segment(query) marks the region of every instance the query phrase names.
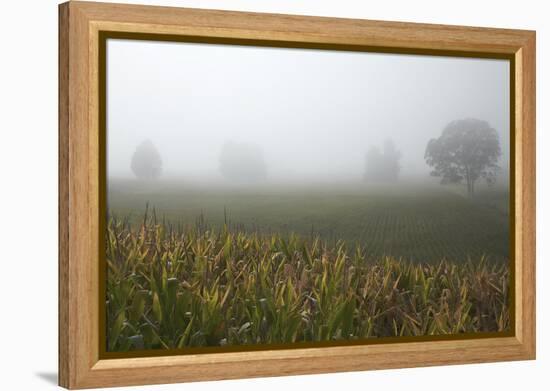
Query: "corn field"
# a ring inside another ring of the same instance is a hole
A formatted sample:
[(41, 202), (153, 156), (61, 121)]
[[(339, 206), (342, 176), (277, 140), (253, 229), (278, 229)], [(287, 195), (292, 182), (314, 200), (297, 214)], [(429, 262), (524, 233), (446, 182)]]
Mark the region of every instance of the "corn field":
[(387, 257), (371, 260), (361, 247), (348, 248), (343, 241), (329, 244), (320, 238), (305, 238), (292, 234), (287, 236), (252, 233), (226, 227), (215, 229), (199, 219), (194, 225), (177, 227), (165, 222), (159, 222), (146, 212), (142, 223), (138, 226), (112, 216), (108, 217), (106, 237), (107, 280), (106, 289), (107, 331), (107, 351), (118, 351), (254, 344), (275, 344), (314, 341), (347, 340), (395, 336), (414, 336), (503, 331), (510, 327), (509, 288), (510, 276), (507, 263), (491, 262), (484, 258), (457, 263), (447, 260), (434, 263), (415, 263)]

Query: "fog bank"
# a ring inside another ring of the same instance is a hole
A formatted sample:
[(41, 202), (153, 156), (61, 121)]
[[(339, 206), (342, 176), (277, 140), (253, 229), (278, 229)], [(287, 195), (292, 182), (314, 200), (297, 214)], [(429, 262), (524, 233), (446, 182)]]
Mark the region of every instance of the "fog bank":
[[(237, 145), (263, 161), (266, 181), (363, 180), (367, 153), (372, 146), (381, 148), (389, 138), (400, 152), (400, 179), (427, 177), (430, 170), (423, 159), (428, 140), (437, 137), (450, 121), (465, 118), (478, 118), (488, 122), (498, 133), (502, 150), (501, 166), (507, 165), (509, 152), (509, 63), (499, 60), (253, 47), (180, 43), (167, 43), (109, 39), (107, 47), (108, 98), (107, 103), (107, 143), (108, 177), (132, 177), (131, 160), (136, 147), (145, 140), (151, 140), (162, 158), (162, 176), (224, 181), (221, 156), (225, 145)], [(256, 165), (256, 160), (244, 161), (245, 166)]]

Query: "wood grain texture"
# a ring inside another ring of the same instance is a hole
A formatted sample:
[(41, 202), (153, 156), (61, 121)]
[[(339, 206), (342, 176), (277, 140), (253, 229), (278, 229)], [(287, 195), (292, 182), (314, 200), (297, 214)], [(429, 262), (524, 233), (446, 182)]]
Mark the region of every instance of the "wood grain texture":
[(97, 295), (97, 273), (93, 274), (94, 267), (97, 267), (97, 258), (93, 259), (93, 235), (90, 216), (90, 199), (94, 197), (90, 181), (91, 171), (89, 166), (98, 158), (89, 153), (89, 139), (95, 132), (90, 127), (88, 121), (93, 109), (89, 104), (89, 28), (88, 21), (79, 8), (70, 3), (60, 4), (60, 92), (60, 142), (60, 196), (60, 225), (60, 276), (59, 301), (60, 353), (59, 384), (72, 389), (90, 372), (90, 368), (97, 362), (97, 357), (93, 357), (94, 347), (93, 339), (97, 332), (97, 323), (92, 323), (95, 316), (93, 304)]
[(73, 2), (92, 19), (105, 22), (116, 31), (124, 31), (187, 34), (216, 37), (231, 37), (306, 42), (340, 43), (390, 47), (458, 50), (499, 53), (513, 53), (526, 41), (524, 31), (515, 30), (394, 22), (273, 14), (192, 9), (169, 7), (156, 7), (136, 5), (78, 2)]
[[(535, 358), (535, 32), (528, 31), (297, 16), (79, 2), (68, 2), (59, 7), (59, 302), (59, 383), (66, 388), (83, 388), (314, 373), (528, 359)], [(353, 45), (387, 50), (464, 51), (479, 55), (494, 54), (513, 56), (516, 66), (515, 78), (515, 211), (515, 272), (516, 328), (514, 337), (300, 349), (105, 360), (99, 358), (99, 275), (98, 270), (99, 242), (99, 158), (98, 37), (100, 31), (132, 32), (301, 43)]]
[(70, 353), (68, 349), (69, 343), (69, 318), (68, 303), (66, 299), (69, 295), (69, 278), (67, 273), (69, 256), (69, 223), (68, 219), (69, 213), (69, 171), (68, 167), (69, 139), (69, 106), (69, 79), (68, 75), (69, 51), (68, 15), (69, 7), (65, 4), (59, 7), (59, 41), (58, 45), (59, 57), (59, 90), (58, 94), (59, 104), (58, 116), (59, 120), (59, 131), (58, 148), (59, 152), (58, 171), (59, 210), (58, 215), (59, 234), (58, 238), (59, 263), (58, 267), (59, 295), (58, 309), (59, 317), (59, 333), (58, 338), (59, 342), (59, 383), (64, 385), (69, 384), (68, 374), (70, 373), (69, 361)]
[(521, 104), (521, 111), (517, 120), (517, 125), (521, 130), (521, 159), (516, 159), (516, 170), (522, 170), (521, 182), (516, 181), (516, 192), (519, 184), (522, 193), (521, 198), (521, 213), (517, 218), (521, 223), (521, 234), (516, 229), (516, 242), (521, 241), (521, 253), (516, 255), (516, 267), (521, 267), (521, 281), (517, 281), (518, 291), (522, 295), (519, 307), (522, 311), (520, 324), (522, 328), (520, 333), (516, 332), (531, 357), (535, 359), (536, 349), (536, 317), (535, 313), (536, 271), (536, 137), (536, 43), (535, 34), (533, 32), (525, 44), (516, 55), (516, 62), (521, 61), (521, 73), (516, 76), (521, 79), (517, 94), (517, 99)]

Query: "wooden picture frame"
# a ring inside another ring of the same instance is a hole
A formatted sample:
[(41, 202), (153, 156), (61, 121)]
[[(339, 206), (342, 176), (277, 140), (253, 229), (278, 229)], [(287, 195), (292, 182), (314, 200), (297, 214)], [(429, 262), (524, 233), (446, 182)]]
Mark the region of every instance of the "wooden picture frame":
[[(287, 375), (531, 359), (535, 357), (535, 32), (531, 31), (299, 16), (69, 1), (59, 6), (59, 384), (69, 389)], [(100, 177), (106, 157), (101, 153), (100, 120), (105, 111), (99, 98), (101, 90), (99, 60), (102, 55), (101, 34), (106, 31), (121, 34), (136, 33), (168, 40), (180, 36), (192, 37), (199, 42), (231, 40), (244, 43), (283, 47), (308, 47), (366, 51), (429, 54), (447, 53), (464, 56), (509, 58), (514, 65), (511, 77), (515, 157), (513, 178), (515, 230), (512, 235), (514, 243), (513, 295), (515, 316), (514, 331), (507, 337), (425, 341), (221, 353), (104, 359), (100, 353), (100, 326), (103, 319), (98, 302), (101, 284), (99, 276), (101, 190)]]

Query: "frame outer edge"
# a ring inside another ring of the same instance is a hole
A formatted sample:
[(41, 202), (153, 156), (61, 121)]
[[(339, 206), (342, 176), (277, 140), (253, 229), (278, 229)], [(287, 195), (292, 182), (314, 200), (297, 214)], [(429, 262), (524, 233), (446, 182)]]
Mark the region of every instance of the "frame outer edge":
[(58, 302), (58, 384), (63, 387), (70, 387), (70, 365), (69, 304), (68, 300), (69, 294), (69, 180), (69, 98), (69, 28), (70, 10), (69, 3), (63, 3), (58, 5), (58, 105), (58, 146), (59, 152), (58, 163), (58, 185), (59, 189), (58, 202)]
[(521, 287), (523, 295), (522, 299), (523, 315), (522, 323), (523, 327), (523, 343), (527, 359), (536, 359), (536, 353), (536, 32), (528, 32), (525, 43), (522, 48), (523, 53), (522, 60), (522, 119), (523, 135), (522, 144), (523, 148), (522, 155), (522, 209), (523, 230), (521, 239), (523, 252), (522, 257), (522, 264), (523, 270)]
[(71, 1), (59, 5), (59, 326), (59, 385), (69, 389), (81, 388), (90, 376), (93, 362), (90, 328), (91, 308), (88, 302), (91, 295), (90, 288), (89, 267), (91, 262), (90, 215), (90, 168), (89, 137), (91, 130), (88, 122), (90, 111), (88, 98), (89, 92), (88, 67), (89, 20), (80, 3)]

